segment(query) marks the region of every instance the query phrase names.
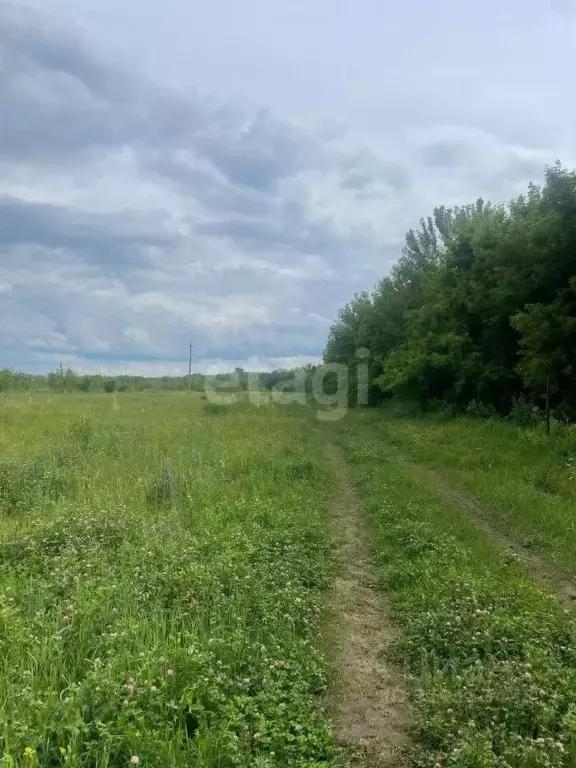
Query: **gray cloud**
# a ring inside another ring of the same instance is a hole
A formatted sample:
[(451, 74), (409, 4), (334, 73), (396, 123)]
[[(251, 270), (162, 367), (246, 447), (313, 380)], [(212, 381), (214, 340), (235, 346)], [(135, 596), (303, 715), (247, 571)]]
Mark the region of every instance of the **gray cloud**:
[(90, 46), (82, 33), (53, 18), (0, 1), (0, 169), (0, 365), (48, 366), (62, 357), (92, 368), (107, 361), (168, 366), (193, 337), (199, 357), (209, 361), (311, 357), (320, 355), (329, 322), (340, 304), (387, 272), (400, 252), (403, 233), (436, 204), (466, 203), (478, 196), (505, 198), (530, 178), (538, 178), (545, 163), (555, 159), (545, 150), (530, 150), (518, 141), (507, 143), (485, 129), (438, 122), (439, 106), (398, 130), (399, 116), (416, 111), (416, 101), (389, 119), (396, 127), (369, 146), (338, 129), (321, 130), (292, 123), (266, 110), (255, 110), (187, 88), (166, 86)]
[(59, 206), (27, 202), (9, 197), (0, 197), (0, 264), (2, 264), (2, 254), (7, 247), (21, 245), (42, 246), (51, 249), (65, 249), (103, 266), (111, 264), (119, 268), (142, 263), (145, 259), (146, 247), (167, 248), (174, 244), (172, 238), (162, 233), (159, 227), (151, 226), (150, 217), (145, 218), (130, 211), (123, 211), (113, 214), (89, 214)]
[(422, 161), (427, 165), (434, 167), (437, 166), (443, 167), (450, 166), (454, 167), (461, 166), (470, 159), (470, 153), (469, 148), (464, 142), (456, 140), (444, 139), (445, 140), (432, 141), (422, 149), (421, 154)]

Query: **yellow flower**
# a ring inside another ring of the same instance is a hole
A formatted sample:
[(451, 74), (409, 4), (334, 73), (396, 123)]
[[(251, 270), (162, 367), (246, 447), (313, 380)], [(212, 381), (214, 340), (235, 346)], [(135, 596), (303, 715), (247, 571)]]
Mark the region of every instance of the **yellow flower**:
[(36, 749), (32, 747), (26, 747), (24, 750), (24, 757), (28, 759), (32, 759), (36, 754)]
[(66, 748), (62, 746), (59, 749), (59, 751), (61, 755), (65, 755), (66, 753)]
[(138, 729), (135, 733), (135, 735), (138, 739), (141, 735), (141, 733)]

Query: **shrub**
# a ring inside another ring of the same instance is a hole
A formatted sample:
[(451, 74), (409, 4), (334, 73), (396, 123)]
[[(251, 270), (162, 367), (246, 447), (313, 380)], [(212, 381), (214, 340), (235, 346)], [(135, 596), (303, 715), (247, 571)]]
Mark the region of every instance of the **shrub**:
[(507, 418), (516, 426), (525, 427), (534, 426), (542, 421), (542, 414), (538, 407), (528, 401), (522, 394), (521, 396), (514, 400), (509, 414)]
[(105, 381), (103, 387), (105, 392), (110, 394), (115, 392), (116, 388), (116, 384), (115, 380), (111, 379)]
[(436, 416), (442, 420), (450, 420), (458, 417), (459, 413), (458, 407), (453, 403), (441, 400), (439, 400), (434, 402), (431, 411), (436, 414)]
[(472, 418), (489, 419), (495, 419), (499, 417), (498, 413), (493, 405), (489, 404), (485, 404), (480, 401), (473, 399), (468, 405), (466, 409), (466, 415)]

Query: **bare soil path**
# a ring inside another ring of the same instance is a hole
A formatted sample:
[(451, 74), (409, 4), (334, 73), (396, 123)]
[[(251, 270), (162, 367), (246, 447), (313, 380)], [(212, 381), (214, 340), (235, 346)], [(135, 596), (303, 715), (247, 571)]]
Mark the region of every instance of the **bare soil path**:
[(333, 518), (334, 524), (333, 535), (340, 563), (340, 569), (334, 586), (332, 603), (334, 616), (334, 644), (338, 674), (337, 684), (329, 702), (333, 712), (335, 737), (339, 745), (352, 748), (359, 756), (360, 764), (368, 768), (384, 767), (397, 768), (403, 765), (403, 755), (409, 742), (410, 712), (404, 677), (394, 664), (386, 660), (387, 652), (394, 638), (394, 631), (390, 624), (382, 596), (375, 588), (375, 574), (366, 543), (364, 511), (355, 491), (347, 463), (338, 448), (328, 444), (326, 453), (338, 484)]

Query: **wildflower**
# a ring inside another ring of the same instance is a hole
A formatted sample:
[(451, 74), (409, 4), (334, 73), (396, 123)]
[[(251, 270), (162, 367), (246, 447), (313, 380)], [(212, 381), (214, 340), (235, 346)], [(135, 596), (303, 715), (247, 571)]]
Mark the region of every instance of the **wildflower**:
[(36, 754), (36, 749), (32, 747), (29, 746), (24, 749), (24, 757), (28, 759), (32, 759)]
[(170, 677), (174, 676), (174, 671), (172, 668), (168, 668), (166, 672), (166, 675)]
[(136, 765), (140, 764), (140, 760), (139, 756), (135, 755), (132, 755), (130, 759), (130, 764), (132, 764)]
[(62, 746), (59, 749), (60, 754), (63, 756), (66, 754), (66, 748)]

